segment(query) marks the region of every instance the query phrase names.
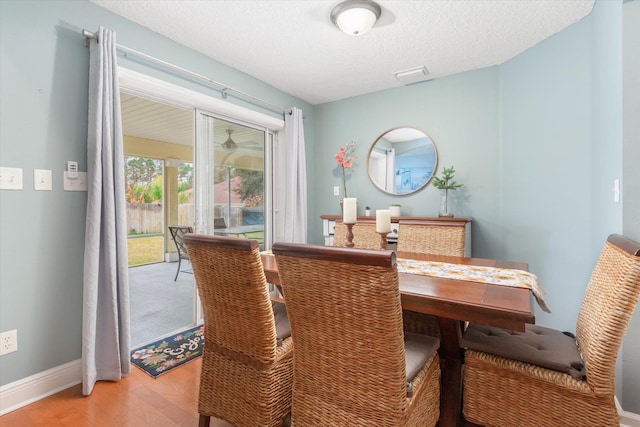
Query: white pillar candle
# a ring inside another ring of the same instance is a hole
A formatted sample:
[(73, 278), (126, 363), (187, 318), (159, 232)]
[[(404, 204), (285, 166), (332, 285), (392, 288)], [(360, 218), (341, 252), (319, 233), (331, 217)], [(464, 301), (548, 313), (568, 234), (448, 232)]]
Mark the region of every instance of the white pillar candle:
[(357, 198), (343, 198), (343, 222), (346, 223), (352, 223), (350, 224), (356, 223), (357, 219)]
[(389, 210), (376, 210), (376, 232), (381, 233), (391, 233), (391, 218)]

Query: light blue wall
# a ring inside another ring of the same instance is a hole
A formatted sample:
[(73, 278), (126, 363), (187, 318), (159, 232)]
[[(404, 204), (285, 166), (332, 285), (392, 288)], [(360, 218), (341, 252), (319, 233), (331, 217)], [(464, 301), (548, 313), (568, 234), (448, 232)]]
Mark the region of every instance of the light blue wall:
[[(640, 49), (637, 44), (640, 39), (640, 0), (634, 0), (625, 3), (623, 7), (623, 142), (623, 174), (621, 183), (623, 192), (623, 233), (640, 242), (640, 166), (640, 122), (639, 118), (640, 114)], [(623, 401), (622, 405), (625, 409), (640, 415), (640, 365), (637, 361), (640, 353), (640, 309), (636, 309), (626, 336), (636, 339), (626, 339), (624, 345), (622, 353), (622, 363), (625, 380), (623, 384)]]
[[(538, 324), (573, 330), (586, 281), (607, 233), (622, 231), (621, 206), (612, 205), (612, 178), (624, 175), (625, 220), (638, 213), (637, 194), (631, 189), (640, 187), (640, 176), (628, 172), (638, 164), (637, 115), (624, 112), (635, 123), (622, 145), (621, 98), (621, 2), (598, 1), (592, 15), (502, 65), (313, 107), (248, 76), (195, 53), (85, 1), (0, 1), (0, 165), (24, 168), (24, 191), (0, 191), (0, 331), (18, 328), (19, 352), (1, 357), (0, 386), (79, 358), (81, 339), (82, 267), (86, 194), (63, 192), (61, 176), (67, 160), (79, 160), (81, 170), (86, 170), (86, 139), (88, 50), (84, 49), (80, 29), (96, 30), (100, 24), (116, 31), (120, 43), (210, 76), (279, 105), (304, 108), (309, 182), (309, 241), (322, 243), (321, 213), (339, 213), (339, 197), (333, 197), (333, 186), (341, 186), (341, 178), (332, 155), (350, 140), (356, 140), (358, 161), (348, 182), (349, 193), (374, 209), (400, 202), (406, 215), (435, 216), (439, 210), (439, 194), (431, 185), (414, 195), (393, 198), (378, 190), (366, 176), (366, 154), (372, 142), (388, 128), (410, 125), (424, 130), (436, 142), (440, 167), (455, 165), (457, 179), (466, 185), (454, 194), (453, 210), (457, 216), (473, 216), (473, 252), (475, 256), (526, 261), (548, 290), (552, 315), (536, 312)], [(54, 191), (33, 192), (33, 168), (53, 169)], [(638, 353), (625, 347), (624, 370), (639, 378)], [(624, 407), (640, 412), (636, 385), (625, 389)], [(640, 28), (640, 18), (636, 12), (626, 21)], [(627, 341), (640, 341), (638, 327), (628, 335)], [(202, 86), (180, 83), (207, 93), (215, 94)], [(637, 222), (629, 219), (630, 229), (638, 237)], [(130, 67), (158, 75), (145, 67), (128, 63)], [(627, 80), (637, 89), (637, 78)]]
[[(548, 291), (547, 301), (553, 314), (536, 310), (537, 323), (564, 330), (574, 330), (583, 294), (595, 261), (608, 234), (622, 232), (622, 205), (613, 203), (613, 179), (623, 175), (622, 150), (622, 2), (598, 0), (591, 15), (502, 65), (322, 105), (317, 107), (315, 135), (318, 173), (314, 188), (317, 200), (316, 217), (324, 213), (338, 213), (338, 198), (332, 196), (332, 186), (339, 185), (339, 176), (331, 156), (339, 146), (352, 139), (358, 142), (359, 160), (349, 184), (349, 194), (358, 198), (360, 206), (369, 205), (374, 209), (398, 201), (406, 215), (438, 215), (438, 192), (431, 186), (412, 196), (391, 197), (376, 189), (366, 176), (366, 154), (371, 143), (386, 129), (398, 126), (416, 126), (432, 136), (440, 154), (438, 175), (444, 166), (455, 165), (459, 181), (465, 184), (453, 208), (455, 216), (473, 216), (473, 256), (526, 261)], [(638, 352), (625, 356), (624, 372), (639, 372)], [(637, 411), (638, 393), (625, 394), (624, 402)], [(640, 186), (640, 178), (625, 174), (625, 188)], [(316, 242), (321, 240), (320, 220), (311, 231)], [(637, 169), (637, 148), (629, 149), (636, 157), (625, 166)], [(629, 342), (638, 341), (638, 331), (626, 337)], [(637, 108), (630, 119), (637, 123)]]
[[(80, 30), (96, 31), (100, 24), (115, 31), (118, 43), (177, 64), (284, 107), (299, 106), (306, 116), (307, 143), (312, 145), (313, 109), (310, 105), (239, 72), (207, 58), (85, 1), (0, 1), (0, 166), (23, 168), (24, 191), (0, 191), (0, 331), (18, 329), (18, 352), (2, 356), (0, 367), (0, 386), (77, 359), (81, 357), (82, 282), (86, 197), (85, 192), (63, 192), (62, 176), (67, 160), (78, 160), (80, 171), (86, 171), (86, 148), (88, 81), (88, 53)], [(35, 168), (53, 170), (53, 191), (33, 191), (33, 172)], [(162, 76), (168, 80), (217, 97), (214, 90), (173, 77)], [(121, 59), (120, 64), (158, 76), (157, 72)]]
[[(593, 143), (592, 124), (595, 116), (592, 107), (592, 14), (589, 17), (539, 44), (503, 65), (501, 69), (501, 153), (499, 165), (502, 185), (500, 220), (502, 226), (501, 243), (503, 257), (528, 261), (531, 270), (538, 276), (549, 293), (547, 300), (553, 315), (537, 313), (537, 322), (566, 330), (574, 330), (580, 302), (597, 252), (606, 238), (602, 237), (597, 246), (592, 245), (592, 234), (594, 227), (592, 176), (601, 173), (592, 169)], [(619, 140), (611, 145), (619, 146)]]
[(474, 251), (488, 255), (498, 254), (496, 243), (490, 240), (497, 230), (498, 196), (497, 189), (499, 170), (494, 166), (498, 153), (499, 123), (497, 119), (499, 100), (499, 69), (494, 67), (435, 80), (316, 106), (316, 117), (314, 154), (318, 173), (310, 189), (318, 203), (310, 226), (310, 239), (317, 243), (322, 243), (322, 226), (319, 216), (323, 214), (339, 214), (339, 197), (333, 195), (333, 186), (341, 185), (341, 174), (332, 156), (351, 139), (356, 142), (356, 163), (352, 168), (352, 174), (347, 183), (349, 195), (357, 197), (360, 215), (367, 204), (374, 210), (387, 208), (390, 203), (401, 203), (403, 215), (420, 216), (437, 216), (440, 204), (439, 191), (430, 185), (413, 195), (391, 196), (381, 191), (369, 180), (366, 170), (366, 161), (368, 150), (375, 140), (388, 129), (401, 126), (411, 126), (425, 131), (437, 146), (439, 167), (454, 165), (457, 171), (456, 179), (466, 185), (454, 194), (452, 209), (457, 216), (472, 216), (486, 219), (474, 225)]

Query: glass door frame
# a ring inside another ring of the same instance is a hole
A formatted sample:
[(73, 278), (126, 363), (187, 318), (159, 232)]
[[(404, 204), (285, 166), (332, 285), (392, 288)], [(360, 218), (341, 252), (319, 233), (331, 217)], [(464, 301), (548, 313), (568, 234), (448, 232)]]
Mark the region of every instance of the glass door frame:
[[(284, 117), (276, 117), (253, 110), (176, 84), (168, 81), (181, 81), (168, 74), (164, 75), (164, 80), (143, 73), (119, 66), (118, 73), (120, 89), (132, 94), (152, 99), (179, 107), (194, 109), (194, 138), (198, 138), (195, 125), (198, 108), (208, 112), (213, 112), (227, 120), (252, 123), (256, 126), (262, 126), (268, 131), (265, 143), (265, 175), (265, 199), (268, 191), (270, 196), (269, 201), (265, 200), (265, 224), (270, 224), (270, 233), (265, 232), (265, 248), (270, 248), (273, 242), (274, 204), (274, 151), (278, 133), (284, 129)], [(195, 295), (195, 324), (202, 323), (203, 317), (200, 301), (196, 286), (194, 291)]]
[[(215, 166), (213, 162), (214, 157), (213, 152), (215, 143), (210, 136), (213, 132), (210, 123), (212, 119), (225, 121), (232, 124), (257, 130), (264, 133), (263, 172), (264, 179), (263, 184), (264, 198), (263, 202), (264, 218), (264, 250), (270, 249), (272, 245), (274, 228), (273, 219), (274, 195), (273, 191), (274, 139), (274, 132), (267, 127), (235, 119), (203, 109), (196, 108), (194, 118), (195, 135), (194, 156), (194, 232), (214, 235), (214, 201), (213, 178)], [(196, 306), (195, 310), (198, 321), (203, 319), (202, 306), (198, 295), (196, 299)]]

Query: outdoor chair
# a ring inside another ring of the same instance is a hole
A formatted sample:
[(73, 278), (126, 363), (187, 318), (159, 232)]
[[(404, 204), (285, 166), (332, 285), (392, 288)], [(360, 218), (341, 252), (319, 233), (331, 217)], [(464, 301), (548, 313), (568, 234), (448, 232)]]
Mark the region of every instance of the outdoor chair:
[(272, 248), (276, 258), (295, 348), (293, 397), (291, 417), (292, 427), (327, 426), (337, 427), (344, 426), (434, 426), (439, 418), (440, 389), (439, 342), (437, 338), (403, 333), (400, 294), (395, 254), (390, 251), (363, 250), (277, 242)]
[(184, 235), (188, 233), (192, 233), (193, 231), (192, 227), (188, 226), (168, 226), (173, 240), (176, 246), (178, 254), (178, 266), (174, 281), (176, 281), (181, 269), (181, 261), (185, 260), (189, 261), (189, 257), (186, 249), (183, 242)]
[(293, 345), (286, 310), (283, 303), (271, 303), (257, 241), (250, 239), (194, 234), (189, 234), (184, 237), (191, 261), (204, 313), (205, 345), (201, 371), (198, 406), (201, 427), (208, 426), (211, 417), (222, 419), (237, 427), (280, 426), (290, 411), (293, 374)]
[(463, 382), (463, 414), (468, 421), (487, 426), (575, 426), (620, 426), (618, 412), (614, 401), (615, 365), (622, 340), (640, 294), (640, 244), (620, 235), (610, 235), (602, 250), (587, 287), (577, 321), (575, 335), (529, 324), (525, 333), (520, 333), (470, 324), (464, 334), (462, 345), (466, 345)]

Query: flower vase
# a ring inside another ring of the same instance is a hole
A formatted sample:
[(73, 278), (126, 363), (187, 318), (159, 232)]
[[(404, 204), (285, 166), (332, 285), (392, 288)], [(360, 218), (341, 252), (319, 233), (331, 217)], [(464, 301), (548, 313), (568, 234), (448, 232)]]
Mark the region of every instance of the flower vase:
[(441, 203), (440, 208), (439, 217), (454, 217), (453, 213), (449, 212), (448, 207), (448, 189), (447, 191), (446, 189), (441, 191)]

